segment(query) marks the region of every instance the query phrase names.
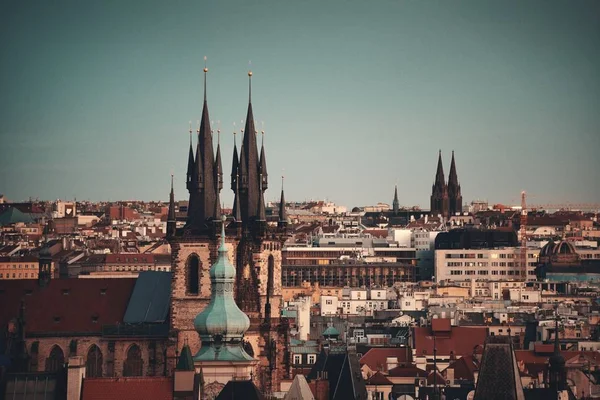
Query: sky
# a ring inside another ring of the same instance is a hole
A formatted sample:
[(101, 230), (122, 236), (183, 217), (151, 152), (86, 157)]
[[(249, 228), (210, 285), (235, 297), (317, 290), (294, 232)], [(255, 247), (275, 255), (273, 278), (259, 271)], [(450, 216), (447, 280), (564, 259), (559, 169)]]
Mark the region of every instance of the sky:
[[(238, 131), (246, 115), (248, 98), (248, 69), (252, 68), (252, 105), (259, 130), (263, 128), (269, 179), (266, 201), (278, 199), (284, 174), (286, 200), (326, 199), (350, 207), (391, 201), (396, 183), (401, 205), (428, 207), (440, 149), (447, 178), (453, 149), (464, 202), (480, 199), (517, 205), (522, 190), (527, 190), (529, 203), (600, 202), (600, 1), (352, 1), (120, 1), (38, 1), (0, 0), (0, 190), (8, 199), (147, 200), (168, 199), (170, 175), (174, 173), (176, 199), (186, 199), (185, 174), (189, 141), (188, 124), (201, 118), (204, 55), (209, 69), (207, 91), (209, 110), (215, 132), (220, 127), (225, 182), (230, 175), (234, 124)], [(227, 184), (220, 195), (227, 206), (234, 198)]]

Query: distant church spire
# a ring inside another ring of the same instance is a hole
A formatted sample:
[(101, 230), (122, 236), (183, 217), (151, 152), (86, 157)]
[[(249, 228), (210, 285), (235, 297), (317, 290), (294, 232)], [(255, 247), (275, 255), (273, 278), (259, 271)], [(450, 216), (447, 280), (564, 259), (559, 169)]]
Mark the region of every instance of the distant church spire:
[(462, 213), (462, 201), (461, 188), (458, 179), (454, 155), (454, 151), (452, 151), (452, 156), (448, 184), (449, 210), (449, 215), (451, 216), (457, 213)]
[(399, 202), (398, 198), (397, 185), (395, 185), (394, 197), (393, 202), (393, 211), (394, 215), (397, 215), (399, 211)]
[(175, 206), (174, 195), (173, 178), (173, 174), (171, 174), (171, 189), (170, 194), (168, 214), (167, 223), (167, 237), (171, 237), (175, 236), (176, 230), (176, 223)]
[(448, 216), (449, 205), (448, 192), (448, 188), (445, 182), (442, 160), (441, 149), (439, 152), (438, 161), (435, 179), (432, 189), (432, 194), (430, 200), (430, 204), (431, 208), (430, 213), (435, 216), (439, 214), (444, 217)]

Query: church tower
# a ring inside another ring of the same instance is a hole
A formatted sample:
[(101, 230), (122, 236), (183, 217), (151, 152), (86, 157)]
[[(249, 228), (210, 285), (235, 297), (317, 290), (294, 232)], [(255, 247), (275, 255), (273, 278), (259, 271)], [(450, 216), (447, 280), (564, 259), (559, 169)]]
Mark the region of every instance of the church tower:
[[(261, 146), (259, 150), (252, 106), (251, 87), (252, 72), (248, 72), (249, 84), (249, 99), (246, 119), (239, 150), (234, 136), (234, 142), (231, 178), (231, 188), (234, 193), (232, 215), (225, 227), (228, 233), (226, 239), (218, 240), (220, 223), (220, 191), (223, 184), (220, 142), (214, 155), (206, 95), (206, 76), (208, 69), (204, 68), (205, 87), (203, 109), (195, 155), (191, 140), (186, 181), (190, 197), (186, 225), (169, 238), (172, 250), (172, 264), (171, 329), (179, 350), (187, 342), (192, 352), (196, 353), (206, 346), (206, 337), (196, 331), (193, 323), (194, 317), (210, 306), (212, 284), (209, 271), (219, 258), (226, 257), (235, 268), (233, 291), (233, 297), (237, 305), (249, 320), (249, 326), (244, 338), (244, 351), (251, 357), (257, 360), (253, 367), (252, 379), (266, 395), (280, 389), (281, 380), (289, 377), (289, 358), (287, 354), (288, 321), (279, 317), (282, 303), (281, 279), (282, 248), (287, 236), (287, 224), (285, 210), (276, 226), (270, 227), (267, 222), (264, 194), (268, 187), (268, 175), (263, 131)], [(218, 249), (224, 246), (228, 251), (222, 252)]]
[[(210, 267), (217, 258), (218, 240), (218, 227), (220, 215), (219, 193), (222, 186), (222, 173), (220, 157), (220, 149), (218, 145), (216, 157), (213, 151), (213, 140), (208, 109), (206, 83), (208, 68), (204, 67), (204, 90), (202, 114), (196, 137), (197, 141), (195, 155), (193, 148), (192, 131), (190, 126), (190, 143), (186, 179), (186, 186), (189, 192), (187, 219), (184, 227), (177, 230), (173, 222), (169, 221), (167, 238), (171, 247), (172, 282), (171, 299), (171, 330), (176, 342), (176, 348), (172, 349), (172, 357), (186, 342), (195, 353), (200, 347), (200, 340), (194, 328), (193, 319), (208, 304), (211, 294), (211, 285), (209, 275)], [(172, 189), (170, 199), (169, 220), (174, 220), (174, 197)], [(234, 239), (227, 244), (234, 250), (235, 246)]]
[(241, 147), (238, 158), (237, 147), (234, 148), (231, 178), (231, 186), (234, 192), (234, 225), (240, 234), (240, 238), (236, 253), (236, 302), (250, 318), (251, 326), (246, 335), (250, 347), (259, 360), (255, 381), (264, 393), (270, 393), (279, 389), (281, 380), (288, 375), (289, 367), (286, 355), (288, 326), (279, 318), (282, 304), (281, 282), (282, 248), (286, 239), (287, 221), (281, 221), (287, 215), (280, 213), (277, 228), (268, 226), (266, 219), (264, 193), (268, 187), (268, 175), (263, 131), (260, 153), (259, 153), (252, 105), (251, 88), (252, 72), (249, 70), (249, 100)]
[(444, 217), (448, 217), (449, 203), (448, 187), (445, 181), (441, 153), (440, 149), (438, 160), (436, 175), (434, 183), (432, 187), (432, 194), (430, 200), (431, 214), (435, 216), (439, 214)]
[(452, 151), (452, 157), (449, 175), (448, 186), (449, 208), (449, 216), (453, 216), (457, 213), (462, 213), (462, 201), (461, 188), (458, 179), (456, 168), (454, 155), (454, 151)]

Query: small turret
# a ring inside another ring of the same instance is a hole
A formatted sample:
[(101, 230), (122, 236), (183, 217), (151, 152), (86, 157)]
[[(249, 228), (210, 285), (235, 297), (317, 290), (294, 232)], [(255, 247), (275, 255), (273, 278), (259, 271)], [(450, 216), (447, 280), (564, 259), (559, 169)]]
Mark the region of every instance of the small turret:
[(173, 175), (171, 175), (171, 189), (170, 193), (169, 206), (167, 222), (167, 230), (166, 234), (168, 238), (175, 236), (176, 230), (176, 226), (175, 203), (174, 196), (173, 179)]
[(284, 176), (282, 176), (282, 180), (281, 195), (279, 206), (279, 214), (278, 227), (281, 228), (286, 228), (287, 226), (287, 218), (286, 205), (284, 193)]

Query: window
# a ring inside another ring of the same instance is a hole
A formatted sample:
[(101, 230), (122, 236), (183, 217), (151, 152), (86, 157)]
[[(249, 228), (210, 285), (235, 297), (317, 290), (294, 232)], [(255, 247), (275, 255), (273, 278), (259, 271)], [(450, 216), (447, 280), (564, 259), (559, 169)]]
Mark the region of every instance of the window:
[(89, 350), (87, 355), (86, 366), (86, 377), (102, 377), (103, 356), (100, 350), (97, 345), (92, 345)]
[(296, 364), (301, 364), (301, 354), (294, 354), (293, 363)]
[(130, 347), (127, 353), (127, 357), (124, 364), (123, 376), (143, 376), (143, 362), (140, 347), (133, 343)]
[(62, 350), (58, 345), (54, 345), (51, 350), (49, 356), (46, 360), (45, 372), (57, 372), (61, 370), (64, 366), (65, 362), (64, 358), (64, 354)]
[(308, 364), (314, 364), (316, 361), (316, 354), (309, 354), (308, 357)]
[(197, 295), (199, 294), (199, 284), (200, 262), (198, 256), (193, 254), (188, 257), (186, 264), (187, 274), (187, 290), (188, 294)]

